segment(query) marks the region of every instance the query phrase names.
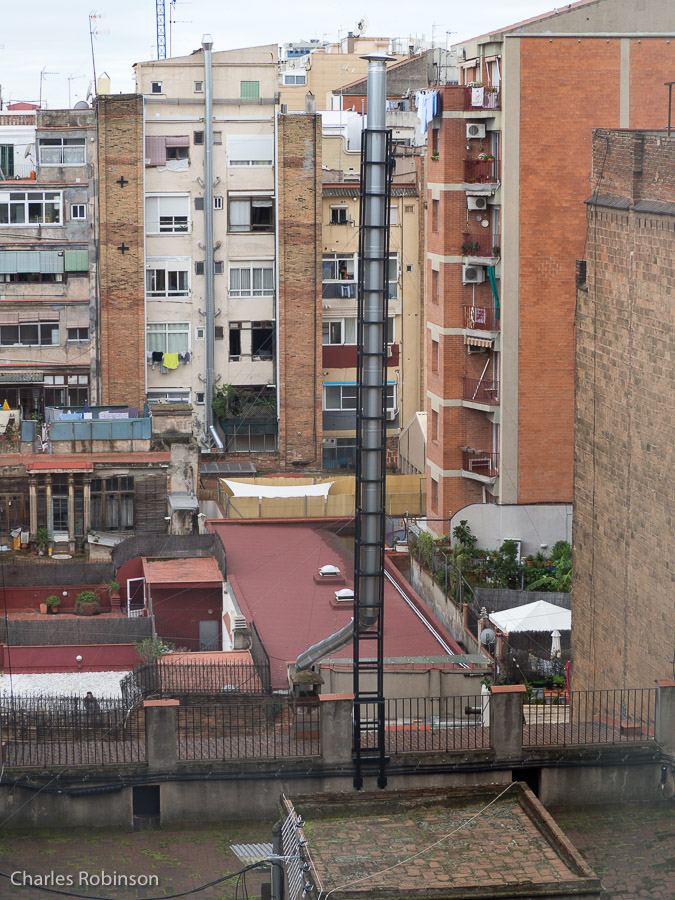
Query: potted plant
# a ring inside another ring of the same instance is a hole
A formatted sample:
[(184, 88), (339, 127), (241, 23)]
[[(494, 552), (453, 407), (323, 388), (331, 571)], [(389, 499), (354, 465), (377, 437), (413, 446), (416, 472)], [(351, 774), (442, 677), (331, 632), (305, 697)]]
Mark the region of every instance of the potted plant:
[(49, 611), (53, 614), (57, 613), (62, 601), (60, 597), (56, 595), (51, 595), (46, 598), (45, 603)]
[(439, 153), (437, 152), (435, 152), (431, 154), (431, 159), (434, 161), (438, 161), (439, 159)]
[(35, 539), (39, 554), (44, 555), (49, 543), (50, 538), (48, 528), (42, 526), (37, 529)]
[(499, 257), (500, 255), (500, 245), (493, 245), (492, 250), (493, 257)]
[(113, 579), (108, 583), (110, 594), (111, 610), (119, 610), (121, 607), (121, 600), (119, 591), (120, 587), (119, 583)]
[(90, 616), (99, 614), (101, 610), (100, 603), (100, 596), (94, 591), (87, 590), (79, 593), (75, 598), (75, 615)]

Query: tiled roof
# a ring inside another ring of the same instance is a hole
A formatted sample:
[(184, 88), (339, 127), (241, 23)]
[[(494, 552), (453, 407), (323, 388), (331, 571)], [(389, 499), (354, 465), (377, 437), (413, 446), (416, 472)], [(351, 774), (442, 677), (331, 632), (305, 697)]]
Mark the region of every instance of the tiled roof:
[(0, 456), (0, 463), (3, 467), (15, 465), (25, 465), (27, 471), (72, 470), (91, 470), (97, 465), (111, 464), (127, 466), (154, 463), (158, 464), (170, 462), (170, 452), (129, 452), (127, 453), (92, 453), (70, 454), (7, 454)]
[(217, 563), (213, 557), (196, 557), (167, 560), (156, 560), (143, 558), (143, 571), (147, 584), (189, 584), (222, 583), (223, 578)]

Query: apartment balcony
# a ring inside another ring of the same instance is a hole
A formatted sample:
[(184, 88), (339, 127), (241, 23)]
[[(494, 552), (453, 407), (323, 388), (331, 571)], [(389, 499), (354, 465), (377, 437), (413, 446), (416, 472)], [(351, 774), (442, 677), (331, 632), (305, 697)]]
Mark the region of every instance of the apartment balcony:
[(356, 299), (357, 293), (357, 281), (335, 281), (333, 282), (323, 282), (322, 289), (322, 299)]
[(464, 160), (464, 182), (468, 184), (484, 184), (497, 185), (500, 180), (500, 160), (493, 158), (468, 158)]
[(463, 375), (463, 390), (462, 397), (465, 404), (475, 406), (476, 408), (489, 407), (495, 407), (499, 405), (499, 386), (497, 382), (492, 380), (471, 378)]
[(501, 251), (499, 234), (487, 233), (482, 232), (480, 233), (462, 233), (462, 239), (463, 241), (461, 249), (462, 255), (488, 265), (494, 265), (496, 261), (500, 256)]
[(499, 88), (487, 87), (474, 87), (464, 86), (464, 110), (480, 109), (487, 110), (497, 110), (501, 108), (501, 93)]
[(464, 328), (468, 330), (486, 332), (500, 332), (500, 309), (496, 307), (490, 307), (471, 305), (466, 305), (464, 308)]
[(478, 449), (462, 447), (462, 466), (461, 473), (463, 477), (478, 481), (485, 484), (493, 484), (499, 474), (499, 453), (484, 452)]

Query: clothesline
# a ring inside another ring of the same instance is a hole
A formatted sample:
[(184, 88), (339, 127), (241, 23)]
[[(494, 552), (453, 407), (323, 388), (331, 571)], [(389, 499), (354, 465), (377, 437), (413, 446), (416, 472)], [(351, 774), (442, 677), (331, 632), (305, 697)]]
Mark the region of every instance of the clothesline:
[(187, 351), (179, 353), (165, 353), (162, 351), (148, 351), (146, 354), (147, 361), (150, 362), (153, 371), (156, 365), (160, 365), (160, 372), (163, 374), (178, 368), (179, 364), (184, 365), (190, 362), (191, 358), (191, 353)]
[(422, 134), (426, 134), (428, 125), (432, 120), (436, 116), (440, 113), (440, 98), (439, 91), (435, 90), (420, 90), (415, 93), (415, 102), (417, 110), (417, 114), (420, 121), (420, 130)]

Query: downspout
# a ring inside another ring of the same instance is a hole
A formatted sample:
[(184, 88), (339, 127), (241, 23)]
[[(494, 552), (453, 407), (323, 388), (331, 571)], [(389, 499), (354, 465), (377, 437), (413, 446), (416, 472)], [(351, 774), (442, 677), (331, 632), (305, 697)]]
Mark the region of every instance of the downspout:
[(280, 413), (281, 409), (280, 392), (281, 388), (280, 381), (280, 342), (279, 319), (279, 293), (280, 289), (279, 266), (279, 229), (280, 225), (279, 212), (279, 133), (278, 122), (279, 112), (275, 107), (274, 114), (274, 186), (275, 208), (275, 225), (274, 234), (275, 250), (274, 273), (274, 310), (275, 332), (275, 372), (276, 390), (277, 436), (277, 445), (280, 437)]
[(205, 279), (205, 414), (205, 441), (208, 447), (212, 447), (214, 427), (212, 406), (214, 389), (215, 322), (214, 305), (214, 248), (213, 225), (213, 116), (212, 53), (213, 41), (211, 35), (205, 34), (202, 40), (202, 46), (204, 53), (204, 228), (205, 263), (204, 267)]

